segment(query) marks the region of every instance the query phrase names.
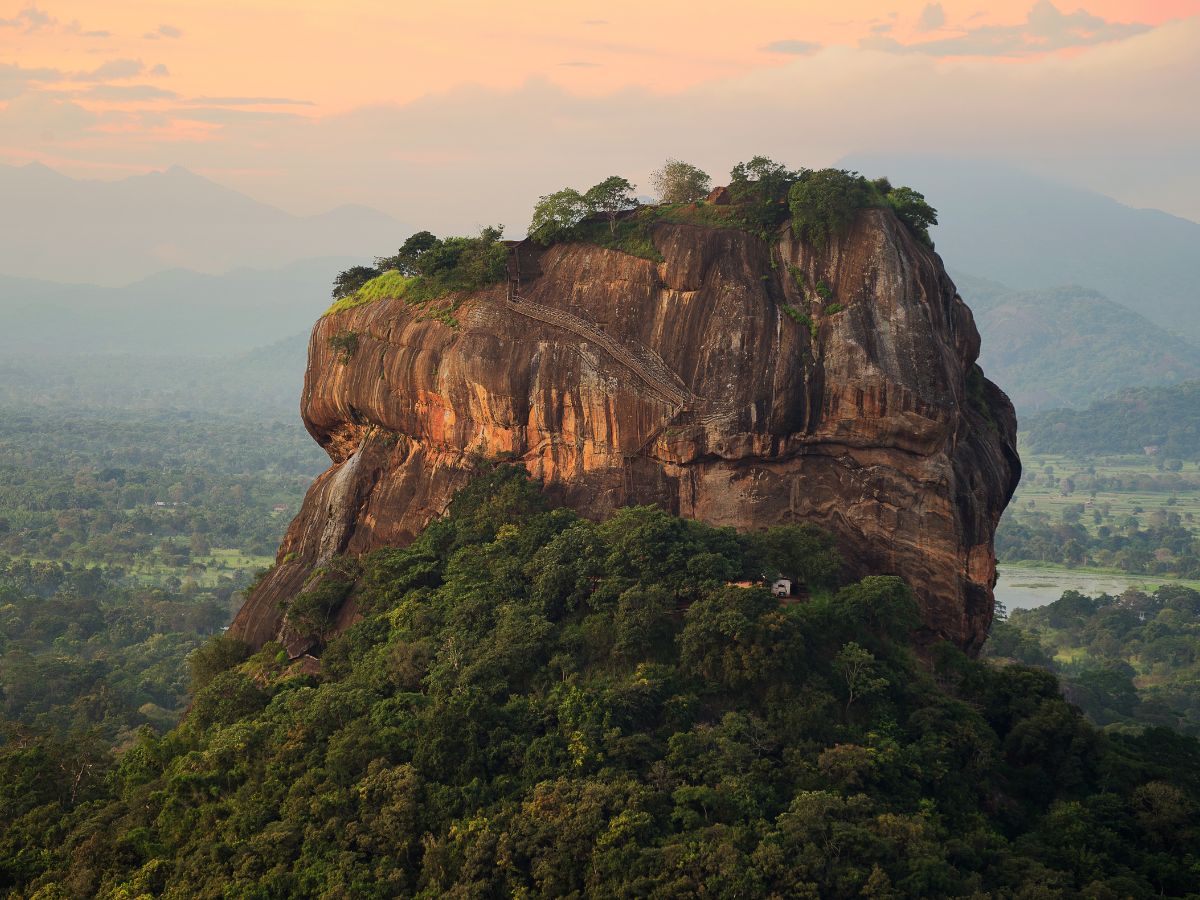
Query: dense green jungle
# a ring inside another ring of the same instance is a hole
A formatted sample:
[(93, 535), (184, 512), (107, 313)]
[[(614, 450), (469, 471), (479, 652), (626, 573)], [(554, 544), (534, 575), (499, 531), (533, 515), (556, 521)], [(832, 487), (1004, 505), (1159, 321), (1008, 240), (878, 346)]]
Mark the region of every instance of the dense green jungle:
[[(519, 469), (500, 467), (476, 480), (413, 545), (339, 563), (306, 614), (328, 613), (352, 596), (365, 618), (325, 646), (321, 677), (305, 674), (274, 644), (249, 657), (218, 635), (192, 656), (193, 704), (183, 724), (162, 736), (146, 728), (119, 758), (94, 743), (18, 737), (0, 755), (3, 882), (17, 896), (814, 896), (1151, 896), (1188, 894), (1196, 886), (1200, 742), (1163, 727), (1100, 730), (1063, 696), (1053, 673), (1018, 663), (973, 662), (945, 644), (914, 651), (908, 640), (917, 605), (903, 581), (880, 576), (846, 584), (830, 541), (812, 528), (781, 526), (752, 536), (676, 518), (651, 508), (629, 508), (601, 525), (552, 508)], [(804, 572), (810, 602), (783, 606), (765, 589), (729, 584), (769, 564)]]
[(142, 363), (160, 370), (153, 390), (131, 390), (124, 363), (111, 363), (109, 368), (30, 360), (22, 369), (29, 384), (40, 379), (40, 402), (16, 402), (19, 382), (7, 381), (8, 394), (0, 405), (0, 722), (9, 741), (16, 735), (49, 734), (111, 748), (128, 745), (140, 726), (169, 730), (188, 702), (186, 657), (208, 636), (221, 631), (240, 602), (240, 590), (274, 560), (275, 549), (309, 482), (322, 467), (323, 454), (269, 391), (238, 409), (190, 391), (190, 379), (208, 367)]
[[(2, 886), (14, 896), (339, 896), (557, 894), (900, 896), (1185, 896), (1196, 880), (1197, 665), (1199, 594), (1183, 588), (1064, 600), (999, 620), (980, 663), (943, 646), (916, 655), (905, 638), (914, 610), (906, 587), (887, 578), (842, 584), (831, 545), (814, 532), (777, 537), (772, 547), (642, 508), (601, 526), (541, 506), (539, 496), (511, 472), (494, 473), (411, 547), (340, 565), (333, 589), (297, 599), (296, 611), (320, 626), (350, 594), (371, 615), (324, 650), (324, 674), (303, 674), (273, 645), (253, 656), (221, 635), (245, 587), (270, 556), (323, 456), (281, 405), (223, 413), (141, 398), (106, 409), (78, 404), (52, 416), (39, 406), (4, 408), (0, 492), (0, 673), (3, 705)], [(1157, 528), (1192, 530), (1193, 461), (1130, 455), (1034, 458), (1019, 493), (1057, 527), (1072, 524), (1097, 534), (1111, 516), (1125, 537)], [(813, 582), (813, 602), (782, 608), (764, 592), (725, 586), (764, 565), (764, 554), (788, 553)], [(1005, 521), (997, 546), (1018, 546), (1025, 532)], [(1151, 552), (1146, 567), (1180, 558)]]

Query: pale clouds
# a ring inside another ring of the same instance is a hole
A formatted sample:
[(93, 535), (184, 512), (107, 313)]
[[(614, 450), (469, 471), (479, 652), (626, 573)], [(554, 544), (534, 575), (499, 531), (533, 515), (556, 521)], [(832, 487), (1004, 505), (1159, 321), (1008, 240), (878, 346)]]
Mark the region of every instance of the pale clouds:
[(944, 10), (940, 2), (930, 3), (924, 7), (918, 21), (917, 28), (920, 32), (937, 30), (946, 24), (946, 19)]
[[(937, 54), (831, 46), (805, 53), (781, 52), (766, 67), (673, 93), (630, 88), (605, 95), (579, 96), (543, 79), (531, 79), (513, 90), (463, 85), (402, 105), (376, 105), (333, 116), (315, 117), (304, 101), (275, 96), (168, 97), (127, 81), (148, 73), (135, 59), (105, 63), (109, 95), (145, 93), (147, 107), (91, 117), (70, 97), (23, 99), (0, 110), (0, 161), (26, 158), (31, 147), (74, 173), (180, 164), (288, 209), (311, 213), (346, 202), (364, 203), (441, 232), (469, 230), (499, 220), (520, 234), (535, 198), (569, 184), (591, 184), (614, 172), (646, 185), (649, 171), (670, 155), (700, 165), (721, 182), (733, 163), (761, 152), (793, 165), (826, 166), (847, 153), (919, 153), (995, 159), (1132, 201), (1200, 219), (1200, 186), (1192, 172), (1200, 150), (1200, 119), (1193, 114), (1193, 86), (1200, 82), (1200, 18), (1170, 23), (1151, 30), (1095, 22), (1087, 13), (1049, 14), (1036, 8), (1021, 32), (1037, 31), (1046, 41), (1091, 40), (1092, 46), (1067, 56), (1039, 55), (1014, 64), (984, 55), (946, 60)], [(60, 72), (0, 67), (0, 95), (17, 96), (60, 78)], [(1120, 28), (1137, 30), (1118, 40), (1098, 40)]]
[(1200, 20), (1172, 24), (1068, 59), (1042, 58), (1015, 67), (984, 60), (954, 62), (834, 47), (767, 69), (670, 95), (630, 89), (609, 96), (579, 97), (537, 78), (510, 92), (466, 85), (401, 106), (376, 106), (325, 118), (288, 117), (253, 111), (237, 118), (209, 109), (203, 116), (223, 131), (194, 146), (174, 144), (146, 160), (161, 167), (177, 161), (285, 207), (311, 212), (343, 202), (366, 203), (442, 231), (465, 231), (498, 219), (520, 232), (535, 198), (568, 184), (589, 184), (616, 172), (646, 185), (649, 171), (668, 156), (687, 159), (711, 172), (719, 183), (733, 163), (761, 152), (793, 165), (826, 166), (846, 153), (925, 153), (991, 159), (1077, 183), (1134, 202), (1200, 218), (1200, 197), (1195, 186), (1179, 191), (1200, 151), (1200, 122), (1191, 114), (1191, 86), (1200, 82)]
[(140, 60), (124, 59), (114, 59), (106, 62), (89, 71), (78, 72), (71, 76), (71, 80), (80, 81), (97, 81), (122, 80), (135, 77), (145, 72), (145, 67)]
[(179, 97), (175, 92), (152, 85), (136, 84), (129, 85), (99, 84), (81, 93), (81, 96), (112, 102), (126, 102), (148, 100), (175, 100)]
[[(45, 90), (49, 86), (55, 86), (55, 93), (61, 93), (57, 86), (67, 83), (101, 83), (98, 87), (89, 89), (84, 93), (99, 97), (103, 91), (99, 90), (114, 81), (126, 81), (144, 73), (146, 68), (139, 60), (113, 59), (102, 63), (89, 71), (67, 72), (51, 67), (32, 68), (0, 63), (0, 101), (11, 100), (25, 94), (33, 95)], [(142, 99), (150, 97), (151, 93), (147, 91)], [(162, 96), (161, 92), (152, 96)], [(131, 93), (130, 99), (136, 99)]]
[(816, 52), (821, 49), (821, 44), (817, 42), (790, 39), (771, 42), (763, 47), (763, 51), (792, 55), (808, 55)]
[(314, 106), (313, 102), (308, 100), (278, 97), (258, 97), (254, 96), (238, 97), (213, 97), (202, 96), (189, 99), (187, 102), (204, 105), (223, 106)]
[(38, 93), (30, 93), (11, 100), (0, 114), (0, 142), (19, 142), (26, 145), (42, 145), (73, 141), (84, 137), (102, 118), (76, 102)]
[(112, 32), (101, 29), (86, 29), (76, 20), (61, 24), (56, 17), (35, 6), (29, 6), (19, 10), (13, 17), (0, 17), (0, 29), (9, 28), (16, 29), (25, 34), (33, 34), (44, 31), (56, 31), (63, 34), (88, 38), (112, 38)]
[(43, 84), (53, 83), (61, 80), (62, 76), (58, 69), (48, 68), (27, 68), (17, 65), (0, 63), (0, 101), (10, 100), (28, 92), (32, 87)]
[(33, 6), (30, 6), (20, 10), (16, 15), (10, 18), (0, 18), (0, 27), (20, 29), (26, 33), (32, 33), (56, 24), (57, 20), (45, 12)]
[(160, 24), (156, 30), (144, 34), (143, 37), (149, 40), (156, 40), (161, 38), (174, 39), (180, 39), (183, 35), (183, 31), (179, 28), (175, 26), (167, 24)]
[[(1015, 25), (985, 25), (967, 29), (958, 35), (913, 43), (903, 43), (892, 38), (876, 35), (865, 37), (860, 43), (861, 48), (896, 53), (918, 53), (941, 57), (993, 56), (1000, 57), (1020, 57), (1123, 40), (1150, 30), (1151, 26), (1139, 23), (1123, 23), (1108, 21), (1083, 9), (1064, 14), (1049, 0), (1038, 0), (1029, 12), (1025, 22)], [(942, 28), (946, 24), (944, 12), (939, 2), (926, 7), (918, 24), (918, 30), (924, 31)]]

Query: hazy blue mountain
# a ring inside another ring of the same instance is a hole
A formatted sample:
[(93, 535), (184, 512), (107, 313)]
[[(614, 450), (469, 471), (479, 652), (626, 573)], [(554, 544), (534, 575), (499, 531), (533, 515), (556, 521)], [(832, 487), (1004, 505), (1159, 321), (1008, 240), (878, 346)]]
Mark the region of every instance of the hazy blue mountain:
[(1164, 387), (1145, 387), (1126, 390), (1092, 404), (1085, 409), (1058, 409), (1041, 412), (1021, 424), (1033, 451), (1081, 456), (1098, 453), (1141, 453), (1146, 446), (1155, 445), (1161, 458), (1200, 459), (1200, 380)]
[(1056, 407), (1081, 407), (1129, 386), (1164, 384), (1200, 378), (1200, 346), (1173, 335), (1134, 312), (1087, 288), (1065, 287), (1022, 292), (991, 281), (954, 273), (954, 279), (963, 298), (973, 310), (982, 339), (980, 362), (987, 375), (1009, 394), (1021, 414)]
[(1091, 288), (1168, 330), (1200, 340), (1200, 224), (1151, 209), (1133, 209), (1108, 197), (988, 164), (896, 156), (863, 155), (852, 155), (839, 163), (873, 176), (883, 175), (921, 191), (939, 212), (939, 224), (931, 233), (948, 266), (1023, 289), (1040, 289), (1051, 285), (1074, 284)]
[(212, 412), (248, 414), (266, 419), (300, 422), (299, 406), (307, 355), (308, 333), (298, 333), (263, 347), (224, 356), (208, 357), (122, 353), (62, 355), (0, 353), (0, 407), (69, 410), (117, 410), (150, 413), (169, 410), (185, 416), (204, 416)]
[(359, 206), (344, 206), (315, 217), (294, 216), (178, 167), (115, 181), (74, 180), (37, 163), (20, 167), (0, 166), (0, 274), (52, 281), (121, 285), (173, 267), (218, 274), (236, 267), (275, 268), (303, 259), (338, 256), (365, 258), (390, 252), (412, 231), (379, 211)]
[(105, 353), (215, 355), (242, 352), (277, 341), (284, 336), (307, 331), (330, 302), (330, 287), (334, 274), (361, 259), (323, 258), (300, 261), (276, 270), (238, 269), (221, 276), (180, 270), (166, 271), (121, 288), (57, 284), (0, 277), (0, 353), (51, 354)]

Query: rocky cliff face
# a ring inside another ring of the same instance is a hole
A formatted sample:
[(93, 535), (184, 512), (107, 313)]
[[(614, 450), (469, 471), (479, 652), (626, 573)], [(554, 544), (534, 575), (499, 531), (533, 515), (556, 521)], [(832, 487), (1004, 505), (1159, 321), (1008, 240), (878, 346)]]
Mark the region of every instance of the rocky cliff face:
[[(504, 284), (464, 298), (455, 328), (420, 316), (402, 301), (381, 301), (324, 317), (312, 331), (302, 405), (305, 425), (331, 456), (332, 466), (314, 483), (279, 549), (278, 565), (241, 608), (231, 632), (255, 645), (280, 637), (298, 655), (311, 644), (283, 621), (279, 603), (300, 591), (313, 570), (335, 555), (408, 542), (469, 478), (478, 460), (505, 454), (521, 461), (555, 500), (597, 518), (624, 504), (655, 503), (684, 516), (750, 530), (781, 522), (812, 521), (836, 533), (855, 573), (896, 573), (908, 579), (920, 598), (926, 635), (946, 637), (972, 653), (980, 647), (993, 612), (994, 530), (1019, 477), (1014, 410), (1006, 397), (974, 367), (980, 341), (971, 316), (937, 258), (885, 210), (863, 210), (847, 234), (818, 251), (784, 233), (774, 245), (739, 230), (659, 223), (651, 232), (661, 263), (586, 244), (520, 245), (520, 299), (510, 301)], [(350, 330), (359, 337), (350, 359), (330, 346), (330, 336)], [(821, 282), (833, 290), (826, 302), (815, 289)]]

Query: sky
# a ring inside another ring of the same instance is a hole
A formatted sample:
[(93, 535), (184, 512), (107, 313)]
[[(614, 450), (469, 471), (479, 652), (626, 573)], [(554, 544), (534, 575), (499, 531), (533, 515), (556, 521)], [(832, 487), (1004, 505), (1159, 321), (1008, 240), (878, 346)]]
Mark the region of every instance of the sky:
[(648, 173), (667, 157), (683, 158), (711, 171), (719, 184), (733, 163), (761, 152), (794, 166), (823, 166), (851, 153), (931, 155), (994, 161), (1200, 221), (1200, 0), (1084, 0), (1086, 7), (1040, 0), (909, 2), (654, 1), (488, 0), (325, 0), (46, 0), (45, 5), (0, 0), (0, 164), (40, 162), (74, 177), (110, 179), (179, 165), (295, 213), (314, 213), (345, 203), (368, 204), (421, 227), (461, 231), (499, 220), (521, 227), (536, 196), (570, 185), (584, 188), (610, 174), (623, 174), (648, 189)]

